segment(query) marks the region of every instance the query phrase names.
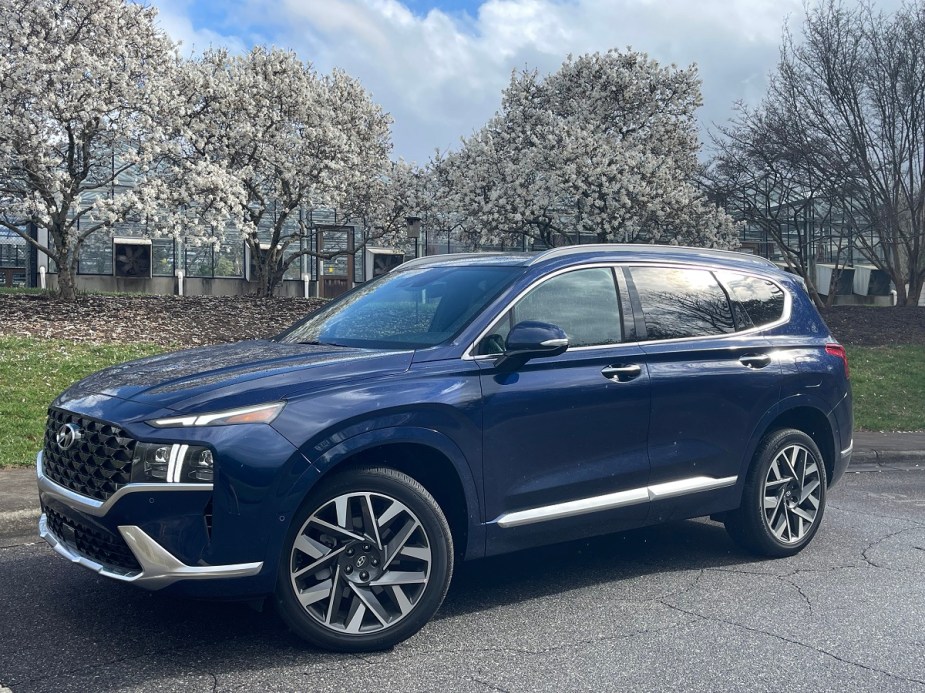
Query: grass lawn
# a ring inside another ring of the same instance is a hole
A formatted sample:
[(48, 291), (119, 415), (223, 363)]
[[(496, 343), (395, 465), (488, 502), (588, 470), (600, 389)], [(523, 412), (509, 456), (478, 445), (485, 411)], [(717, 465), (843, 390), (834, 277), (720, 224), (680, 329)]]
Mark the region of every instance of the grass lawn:
[(122, 345), (118, 344), (97, 345), (64, 341), (13, 337), (0, 337), (0, 467), (34, 465), (36, 451), (41, 447), (48, 404), (63, 390), (77, 380), (108, 365), (161, 352), (164, 348), (149, 344)]
[[(111, 344), (101, 345), (19, 337), (0, 337), (0, 467), (33, 465), (36, 451), (41, 447), (47, 408), (54, 397), (76, 380), (105, 366), (164, 351), (162, 347), (150, 344)], [(855, 423), (857, 429), (895, 431), (925, 430), (925, 346), (906, 346), (888, 347), (848, 347), (854, 393)]]
[(925, 431), (925, 346), (915, 345), (884, 347), (847, 347), (854, 398), (855, 426), (859, 430), (884, 431)]

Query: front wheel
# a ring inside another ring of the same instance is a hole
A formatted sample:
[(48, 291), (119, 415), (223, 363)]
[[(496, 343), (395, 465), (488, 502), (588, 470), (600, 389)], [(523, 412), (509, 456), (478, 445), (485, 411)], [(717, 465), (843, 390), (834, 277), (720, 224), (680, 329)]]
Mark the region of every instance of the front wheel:
[(819, 528), (825, 510), (827, 479), (822, 456), (813, 439), (801, 431), (793, 429), (781, 429), (768, 434), (760, 444), (746, 478), (741, 506), (725, 516), (724, 523), (731, 537), (744, 548), (759, 554), (774, 557), (792, 556), (807, 546)]
[(413, 478), (391, 468), (363, 468), (338, 475), (310, 494), (293, 520), (280, 563), (275, 602), (282, 617), (294, 632), (316, 645), (337, 651), (368, 651), (388, 648), (416, 633), (435, 613), (446, 595), (453, 568), (453, 545), (448, 523), (433, 497)]

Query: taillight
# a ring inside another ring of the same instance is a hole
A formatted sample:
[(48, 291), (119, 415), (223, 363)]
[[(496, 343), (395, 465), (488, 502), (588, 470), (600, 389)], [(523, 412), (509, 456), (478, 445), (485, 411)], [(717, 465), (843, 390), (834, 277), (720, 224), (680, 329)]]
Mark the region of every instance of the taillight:
[(843, 361), (844, 367), (845, 377), (850, 379), (850, 372), (846, 350), (842, 345), (835, 343), (828, 343), (825, 348), (826, 353), (838, 357)]

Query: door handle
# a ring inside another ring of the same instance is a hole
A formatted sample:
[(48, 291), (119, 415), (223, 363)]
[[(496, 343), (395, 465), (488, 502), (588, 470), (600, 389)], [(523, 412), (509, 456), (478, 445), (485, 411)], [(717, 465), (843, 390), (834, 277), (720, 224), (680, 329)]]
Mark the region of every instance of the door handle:
[(641, 366), (634, 364), (628, 365), (616, 365), (605, 367), (601, 372), (603, 376), (611, 380), (619, 382), (626, 382), (634, 379), (640, 375), (642, 371)]
[(745, 366), (749, 368), (756, 369), (764, 368), (770, 364), (772, 359), (771, 359), (770, 355), (764, 354), (759, 355), (747, 355), (740, 357), (739, 361)]

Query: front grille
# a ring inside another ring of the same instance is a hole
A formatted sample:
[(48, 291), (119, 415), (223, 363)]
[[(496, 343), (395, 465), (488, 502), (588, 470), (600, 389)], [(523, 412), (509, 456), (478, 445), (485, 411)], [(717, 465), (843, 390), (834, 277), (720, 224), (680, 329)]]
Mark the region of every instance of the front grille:
[(49, 528), (58, 540), (68, 545), (80, 554), (121, 573), (135, 573), (141, 571), (141, 567), (121, 536), (63, 515), (47, 507), (44, 508)]
[[(80, 494), (104, 501), (124, 485), (130, 482), (135, 441), (127, 436), (123, 430), (111, 424), (57, 409), (49, 409), (44, 441), (43, 471), (48, 478)], [(55, 438), (64, 424), (74, 424), (81, 430), (81, 436), (68, 450), (61, 450)]]

